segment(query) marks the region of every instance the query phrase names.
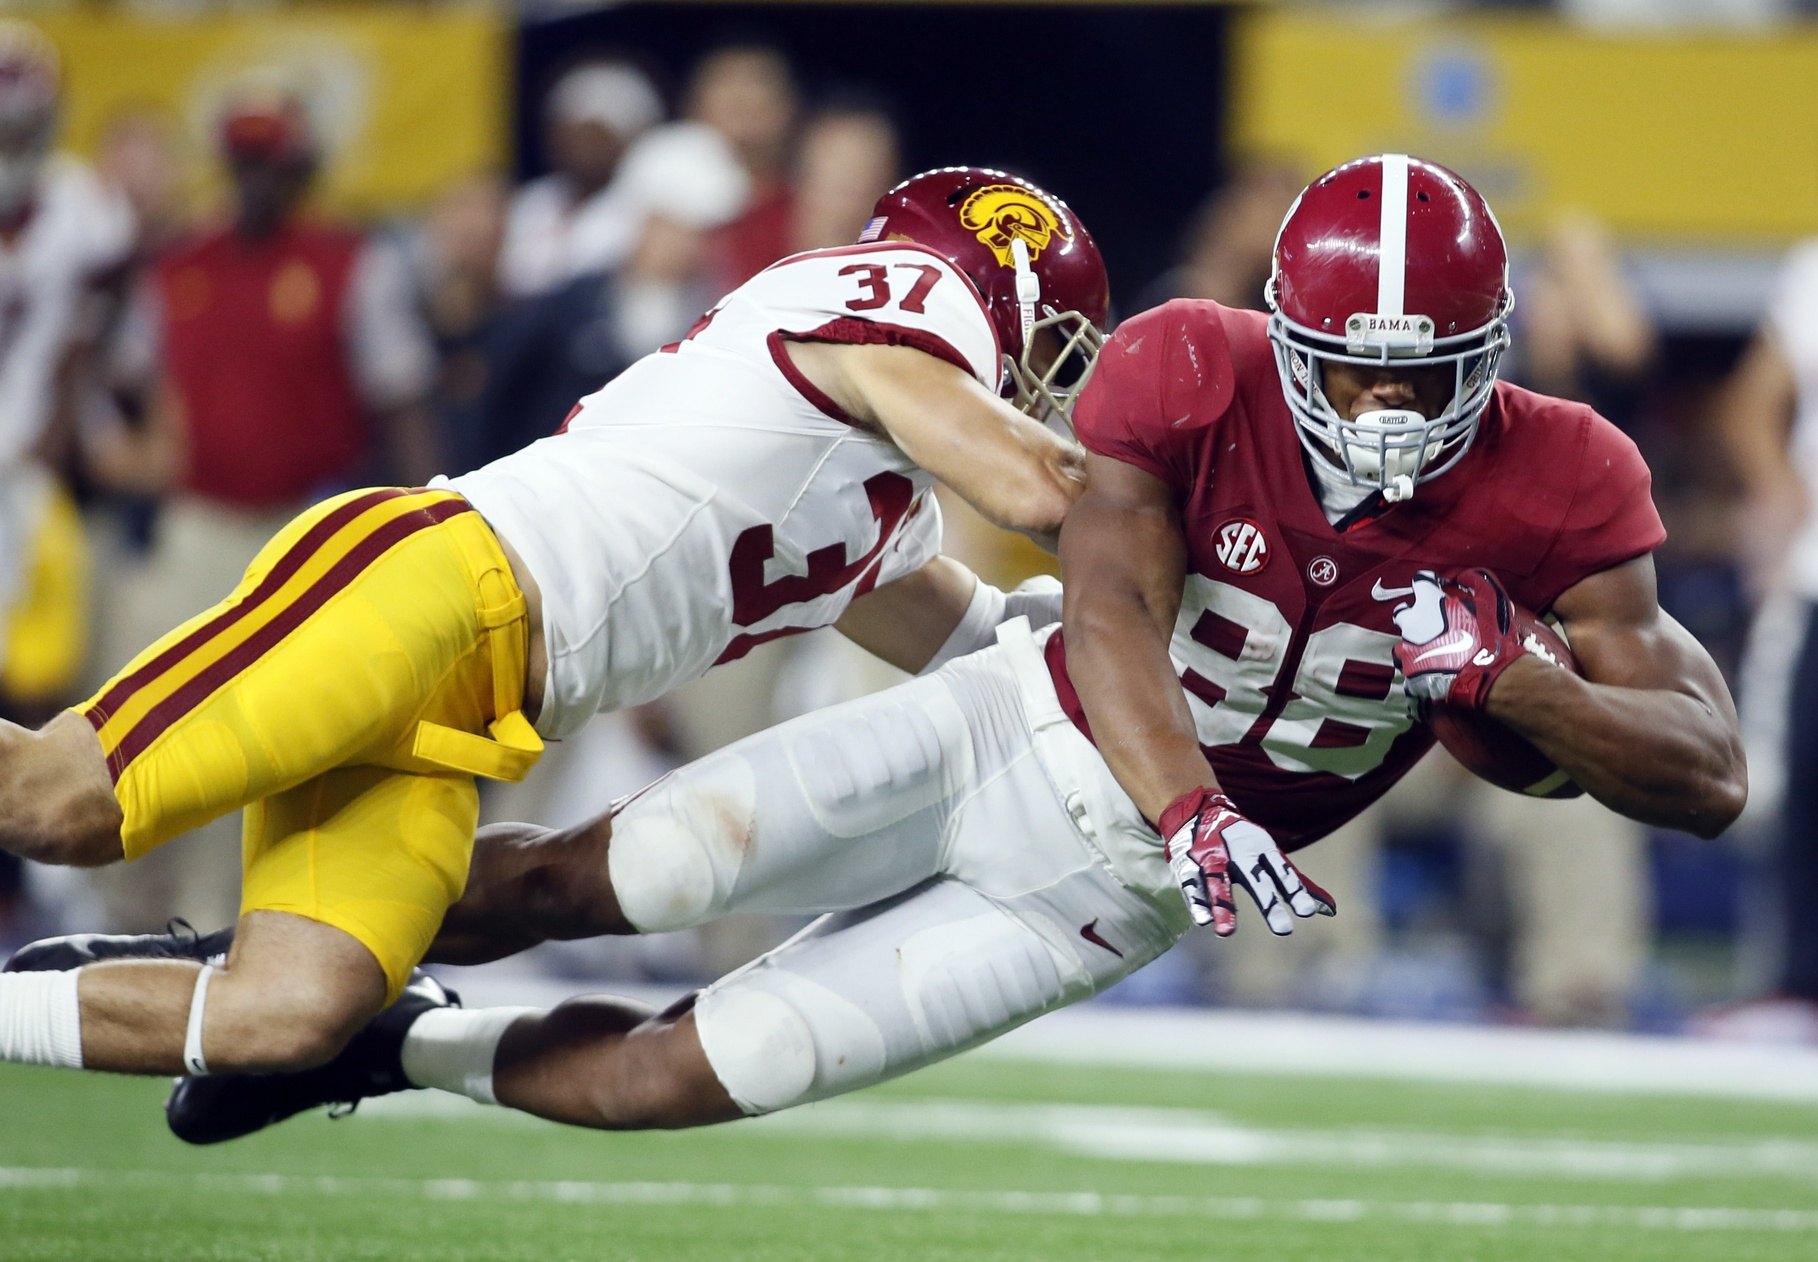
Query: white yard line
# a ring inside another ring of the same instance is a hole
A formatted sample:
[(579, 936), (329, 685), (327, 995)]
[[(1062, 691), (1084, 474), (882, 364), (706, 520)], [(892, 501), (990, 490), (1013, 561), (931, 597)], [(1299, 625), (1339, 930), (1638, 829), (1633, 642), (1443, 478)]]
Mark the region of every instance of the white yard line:
[[(1359, 1169), (1432, 1168), (1506, 1177), (1587, 1178), (1642, 1182), (1692, 1178), (1777, 1177), (1818, 1182), (1818, 1142), (1783, 1137), (1725, 1137), (1708, 1140), (1630, 1141), (1543, 1135), (1467, 1134), (1373, 1128), (1319, 1129), (1257, 1127), (1207, 1110), (983, 1102), (963, 1099), (890, 1100), (862, 1098), (828, 1100), (738, 1125), (750, 1134), (1041, 1146), (1093, 1159), (1233, 1166), (1311, 1166)], [(360, 1117), (528, 1122), (526, 1115), (478, 1106), (460, 1097), (425, 1090), (364, 1103)]]
[(177, 1174), (159, 1171), (116, 1171), (0, 1167), (0, 1195), (90, 1188), (135, 1187), (222, 1194), (414, 1198), (433, 1201), (526, 1201), (589, 1205), (690, 1205), (841, 1208), (868, 1211), (959, 1211), (1099, 1217), (1181, 1217), (1347, 1223), (1378, 1221), (1474, 1227), (1590, 1227), (1673, 1231), (1818, 1233), (1818, 1210), (1527, 1204), (1492, 1202), (1400, 1202), (1353, 1199), (1265, 1199), (842, 1186), (792, 1186), (672, 1182), (637, 1182), (428, 1180), (264, 1174)]

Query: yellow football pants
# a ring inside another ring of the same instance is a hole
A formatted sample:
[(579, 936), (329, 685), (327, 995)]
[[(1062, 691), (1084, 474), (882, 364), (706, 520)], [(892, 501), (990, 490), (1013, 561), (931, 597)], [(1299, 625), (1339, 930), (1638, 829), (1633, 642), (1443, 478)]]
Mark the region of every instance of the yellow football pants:
[(229, 598), (153, 644), (80, 709), (98, 732), (125, 818), (121, 839), (127, 860), (228, 811), (245, 807), (243, 911), (285, 911), (332, 925), (359, 939), (378, 958), (395, 999), (465, 885), (477, 815), (476, 775), (521, 780), (542, 750), (521, 710), (527, 643), (526, 606), (496, 537), (466, 501), (451, 492), (386, 489), (348, 493), (305, 511), (266, 545)]

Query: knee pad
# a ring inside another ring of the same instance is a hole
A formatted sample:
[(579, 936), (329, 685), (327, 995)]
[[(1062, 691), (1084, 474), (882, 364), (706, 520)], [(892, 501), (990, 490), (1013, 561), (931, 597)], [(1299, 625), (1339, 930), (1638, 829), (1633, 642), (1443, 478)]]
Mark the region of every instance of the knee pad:
[(736, 989), (703, 997), (696, 1016), (698, 1035), (712, 1070), (733, 1100), (748, 1116), (779, 1110), (799, 1100), (814, 1083), (817, 1057), (809, 1024), (788, 1001), (770, 991)]
[(706, 918), (714, 903), (715, 873), (705, 842), (688, 826), (661, 815), (616, 820), (608, 852), (608, 870), (621, 913), (642, 933), (673, 931), (693, 926)]
[(607, 868), (623, 915), (641, 932), (662, 932), (691, 927), (724, 911), (756, 832), (756, 776), (747, 761), (734, 753), (707, 758), (680, 771), (631, 802), (614, 820)]

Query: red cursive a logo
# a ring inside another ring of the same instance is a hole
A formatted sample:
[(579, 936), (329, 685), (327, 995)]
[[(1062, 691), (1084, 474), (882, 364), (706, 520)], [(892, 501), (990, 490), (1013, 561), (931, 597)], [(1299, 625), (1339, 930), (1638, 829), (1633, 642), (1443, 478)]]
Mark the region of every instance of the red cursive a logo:
[(1262, 570), (1269, 557), (1269, 548), (1266, 536), (1259, 525), (1246, 519), (1236, 519), (1219, 528), (1216, 538), (1215, 556), (1227, 569), (1239, 574), (1251, 574)]
[(1331, 557), (1322, 555), (1313, 559), (1308, 565), (1307, 574), (1309, 579), (1318, 586), (1325, 587), (1331, 586), (1337, 581), (1339, 573), (1338, 565)]

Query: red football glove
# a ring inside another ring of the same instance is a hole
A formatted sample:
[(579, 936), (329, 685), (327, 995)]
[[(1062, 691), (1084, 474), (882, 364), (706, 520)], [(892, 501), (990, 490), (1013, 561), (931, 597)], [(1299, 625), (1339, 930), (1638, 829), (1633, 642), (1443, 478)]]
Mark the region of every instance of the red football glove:
[(1512, 603), (1499, 581), (1487, 570), (1471, 569), (1446, 578), (1425, 570), (1413, 578), (1413, 600), (1396, 607), (1392, 616), (1403, 638), (1394, 648), (1395, 660), (1405, 678), (1405, 692), (1411, 716), (1423, 720), (1431, 706), (1440, 704), (1482, 710), (1496, 677), (1524, 652), (1513, 630)]
[(1267, 831), (1242, 816), (1226, 796), (1203, 786), (1179, 797), (1163, 812), (1158, 826), (1164, 840), (1164, 856), (1176, 878), (1195, 924), (1212, 926), (1220, 937), (1236, 932), (1233, 885), (1243, 889), (1254, 900), (1273, 934), (1291, 934), (1294, 916), (1335, 915), (1335, 899), (1304, 877), (1277, 847)]

